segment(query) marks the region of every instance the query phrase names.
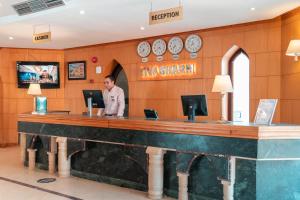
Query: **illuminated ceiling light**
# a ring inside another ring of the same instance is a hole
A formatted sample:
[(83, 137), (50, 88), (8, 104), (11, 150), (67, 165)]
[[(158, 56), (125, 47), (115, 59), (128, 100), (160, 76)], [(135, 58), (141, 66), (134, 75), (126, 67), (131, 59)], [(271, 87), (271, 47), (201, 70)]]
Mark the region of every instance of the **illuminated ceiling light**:
[(141, 26), (140, 29), (141, 30), (145, 30), (145, 27)]
[(85, 10), (81, 10), (80, 13), (80, 15), (84, 15), (85, 14)]
[(249, 10), (254, 11), (257, 9), (254, 7), (253, 7)]
[(15, 39), (11, 36), (10, 35), (9, 40), (13, 40)]

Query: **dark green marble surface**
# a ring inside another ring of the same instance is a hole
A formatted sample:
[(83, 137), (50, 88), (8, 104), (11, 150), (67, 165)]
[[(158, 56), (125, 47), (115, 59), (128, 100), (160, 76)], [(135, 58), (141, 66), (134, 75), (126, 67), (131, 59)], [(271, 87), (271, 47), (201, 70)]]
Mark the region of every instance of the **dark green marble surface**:
[(256, 198), (256, 161), (254, 160), (245, 160), (237, 159), (236, 164), (236, 176), (234, 188), (234, 199), (237, 200), (255, 200)]
[(258, 153), (257, 158), (269, 158), (267, 159), (274, 158), (300, 158), (300, 140), (290, 139), (269, 139), (267, 140), (259, 140), (258, 143)]
[(257, 180), (256, 184), (257, 196), (256, 200), (265, 200), (269, 199), (276, 200), (300, 200), (300, 160), (285, 160), (283, 161), (277, 160), (275, 161), (257, 161), (257, 172), (256, 176)]
[[(73, 155), (71, 161), (72, 175), (98, 181), (141, 190), (147, 190), (147, 156), (145, 152), (147, 146), (175, 149), (178, 152), (168, 151), (164, 156), (164, 193), (176, 198), (178, 194), (178, 179), (176, 174), (177, 170), (189, 170), (189, 196), (191, 200), (221, 200), (223, 195), (221, 181), (217, 178), (228, 179), (228, 156), (248, 157), (250, 160), (236, 159), (236, 178), (234, 188), (234, 200), (300, 200), (300, 161), (294, 160), (288, 161), (272, 160), (257, 161), (254, 159), (300, 158), (300, 140), (259, 140), (191, 135), (130, 130), (97, 128), (50, 124), (44, 124), (24, 122), (18, 122), (18, 132), (34, 133), (40, 136), (34, 147), (38, 149), (37, 156), (38, 167), (46, 169), (48, 162), (46, 153), (49, 148), (49, 136), (57, 136), (96, 141), (86, 143), (86, 150)], [(107, 144), (102, 142), (112, 142), (121, 143), (126, 145)], [(28, 135), (27, 146), (30, 146), (29, 142), (31, 136)], [(195, 155), (199, 156), (191, 162), (191, 160)]]
[(110, 142), (131, 144), (144, 147), (151, 146), (164, 148), (175, 149), (180, 152), (201, 153), (218, 154), (227, 156), (229, 155), (256, 158), (257, 154), (257, 140), (249, 139), (232, 138), (218, 137), (195, 135), (183, 134), (165, 133), (146, 131), (130, 130), (103, 128), (99, 128), (51, 124), (46, 124), (27, 122), (18, 122), (18, 128), (19, 132), (34, 133), (41, 135), (68, 137), (78, 139), (87, 139), (89, 140)]

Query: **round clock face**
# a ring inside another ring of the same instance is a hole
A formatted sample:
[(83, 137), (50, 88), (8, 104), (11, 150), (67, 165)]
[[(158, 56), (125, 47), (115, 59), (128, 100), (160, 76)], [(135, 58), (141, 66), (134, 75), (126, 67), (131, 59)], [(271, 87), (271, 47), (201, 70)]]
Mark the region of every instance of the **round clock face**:
[(202, 45), (202, 39), (197, 35), (192, 35), (188, 36), (188, 37), (185, 42), (185, 47), (187, 51), (191, 53), (195, 53), (199, 51), (201, 49)]
[(168, 43), (168, 50), (174, 55), (175, 55), (179, 54), (182, 50), (184, 45), (183, 46), (183, 42), (181, 38), (176, 36), (176, 37), (171, 38), (169, 42)]
[(142, 41), (144, 42), (140, 42), (137, 48), (138, 55), (143, 58), (148, 57), (151, 52), (151, 48), (150, 44), (146, 41)]
[(166, 43), (165, 41), (161, 39), (158, 39), (154, 41), (152, 45), (152, 49), (153, 53), (157, 56), (162, 56), (166, 51)]

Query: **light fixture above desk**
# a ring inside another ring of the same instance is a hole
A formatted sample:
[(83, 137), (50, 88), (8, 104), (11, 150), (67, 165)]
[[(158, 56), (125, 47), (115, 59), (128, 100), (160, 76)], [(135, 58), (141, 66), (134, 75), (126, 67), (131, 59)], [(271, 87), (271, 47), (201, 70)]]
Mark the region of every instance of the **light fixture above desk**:
[(287, 56), (294, 56), (295, 61), (298, 61), (298, 56), (300, 56), (300, 40), (291, 40), (290, 42), (287, 50), (286, 53)]

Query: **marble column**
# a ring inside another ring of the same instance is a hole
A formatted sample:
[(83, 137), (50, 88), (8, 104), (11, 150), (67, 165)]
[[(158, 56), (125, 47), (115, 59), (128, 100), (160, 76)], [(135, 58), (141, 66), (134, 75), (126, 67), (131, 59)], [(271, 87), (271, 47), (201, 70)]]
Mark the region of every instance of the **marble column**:
[(56, 137), (51, 137), (50, 140), (50, 150), (51, 151), (47, 152), (48, 156), (48, 170), (50, 174), (54, 174), (55, 173), (56, 165), (56, 161), (55, 163), (56, 159), (54, 158), (56, 158), (57, 148)]
[(234, 188), (236, 173), (236, 158), (234, 157), (230, 157), (229, 162), (229, 180), (221, 180), (221, 182), (223, 186), (223, 200), (233, 200), (234, 198)]
[(67, 138), (65, 137), (58, 137), (56, 140), (58, 144), (58, 175), (61, 177), (69, 177), (70, 175), (70, 160), (67, 155)]
[(34, 170), (35, 169), (36, 161), (36, 153), (37, 149), (27, 149), (29, 156), (28, 165), (30, 170)]
[(178, 200), (188, 200), (188, 180), (189, 174), (187, 173), (177, 172), (178, 179), (179, 183), (178, 194)]
[(149, 156), (149, 165), (148, 170), (149, 168), (148, 175), (148, 194), (149, 198), (155, 200), (162, 199), (163, 195), (163, 184), (164, 168), (163, 164), (164, 162), (164, 158), (165, 150), (164, 150), (160, 148), (148, 147), (146, 151), (146, 152)]
[(27, 154), (26, 147), (26, 134), (22, 133), (20, 133), (20, 141), (21, 157), (21, 161), (23, 165), (26, 160), (26, 152)]

